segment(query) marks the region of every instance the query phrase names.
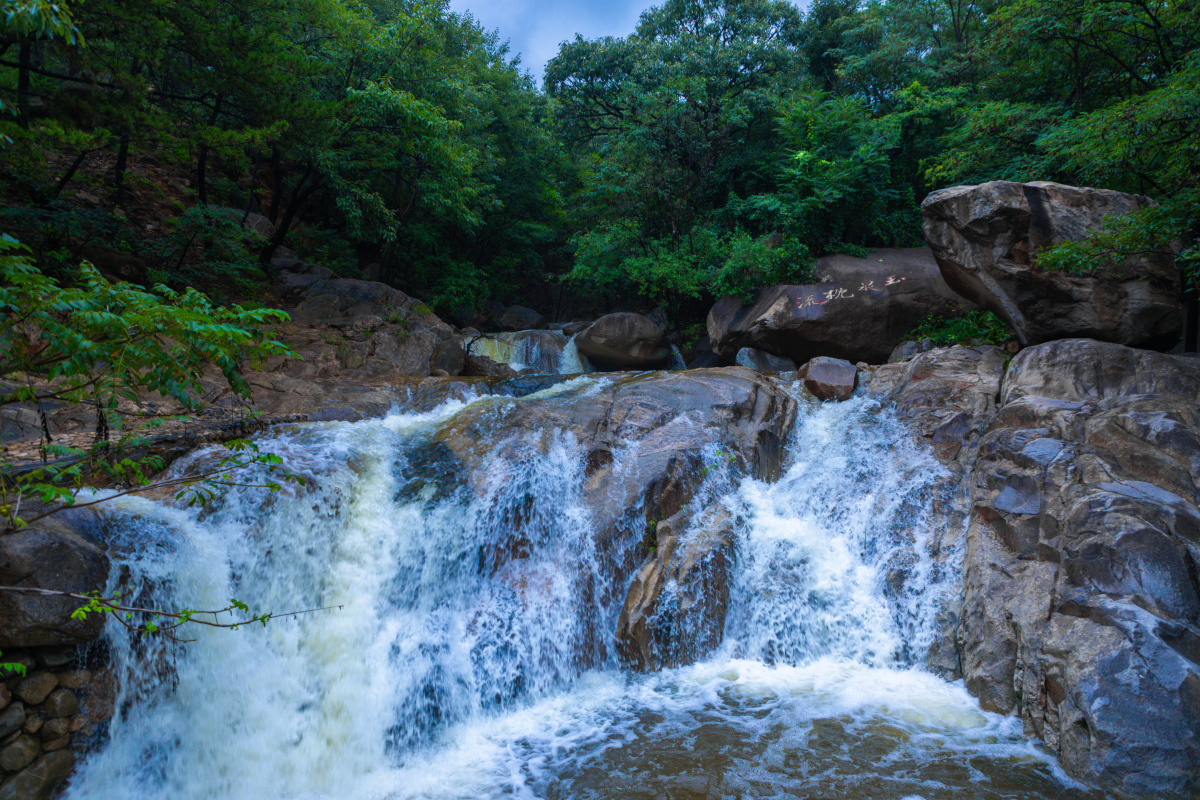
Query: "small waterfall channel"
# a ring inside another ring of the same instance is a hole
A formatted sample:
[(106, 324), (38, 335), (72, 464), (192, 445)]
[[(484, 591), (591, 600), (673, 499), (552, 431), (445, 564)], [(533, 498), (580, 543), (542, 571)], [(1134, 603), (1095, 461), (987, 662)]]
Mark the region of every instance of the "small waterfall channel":
[(595, 372), (594, 368), (585, 356), (576, 349), (574, 336), (569, 337), (558, 331), (544, 330), (528, 330), (512, 333), (495, 333), (483, 335), (470, 341), (469, 347), (471, 355), (484, 356), (498, 363), (505, 364), (518, 371), (533, 370), (540, 374), (555, 374), (566, 375)]
[[(133, 639), (111, 624), (106, 635), (123, 686), (107, 742), (88, 757), (66, 793), (71, 800), (331, 799), (848, 797), (853, 798), (1029, 798), (1090, 796), (1023, 738), (1016, 719), (983, 713), (961, 685), (944, 682), (921, 668), (941, 599), (955, 579), (933, 560), (928, 507), (941, 467), (907, 440), (899, 423), (864, 397), (841, 404), (802, 404), (780, 480), (769, 484), (715, 470), (703, 494), (736, 519), (737, 550), (723, 641), (716, 653), (694, 665), (642, 675), (620, 668), (612, 635), (625, 588), (604, 592), (612, 557), (593, 537), (593, 512), (581, 502), (586, 456), (569, 434), (543, 430), (489, 444), (486, 470), (457, 474), (437, 446), (447, 425), (470, 404), (541, 403), (549, 394), (592, 392), (603, 379), (588, 375), (520, 399), (489, 397), (354, 423), (313, 423), (277, 429), (259, 443), (314, 479), (312, 489), (270, 495), (239, 488), (206, 510), (185, 509), (145, 500), (120, 500), (110, 525), (110, 550), (143, 602), (220, 608), (233, 596), (265, 611), (334, 607), (237, 631), (196, 629), (186, 647)], [(173, 469), (196, 469), (210, 455), (200, 451)]]

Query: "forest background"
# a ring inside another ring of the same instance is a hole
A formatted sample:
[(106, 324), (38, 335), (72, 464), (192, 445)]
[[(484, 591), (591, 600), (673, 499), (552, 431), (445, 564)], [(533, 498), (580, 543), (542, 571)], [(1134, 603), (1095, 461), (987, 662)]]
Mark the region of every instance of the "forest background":
[[(670, 0), (647, 11), (629, 37), (565, 42), (538, 87), (497, 35), (435, 0), (91, 0), (68, 4), (37, 0), (4, 0), (0, 68), (0, 229), (29, 246), (36, 270), (66, 286), (81, 280), (80, 261), (127, 253), (148, 267), (140, 282), (205, 291), (217, 303), (270, 304), (271, 260), (282, 246), (348, 277), (379, 279), (420, 298), (450, 319), (468, 320), (491, 303), (523, 303), (559, 318), (565, 291), (572, 313), (663, 306), (677, 326), (700, 323), (716, 296), (810, 278), (813, 261), (826, 253), (922, 244), (919, 203), (931, 189), (990, 180), (1050, 180), (1148, 194), (1159, 204), (1084, 246), (1060, 249), (1043, 261), (1046, 268), (1089, 269), (1111, 251), (1180, 246), (1182, 271), (1195, 275), (1200, 224), (1200, 17), (1194, 0), (818, 0), (805, 12), (778, 0)], [(253, 212), (272, 222), (268, 237), (248, 236), (241, 222)]]

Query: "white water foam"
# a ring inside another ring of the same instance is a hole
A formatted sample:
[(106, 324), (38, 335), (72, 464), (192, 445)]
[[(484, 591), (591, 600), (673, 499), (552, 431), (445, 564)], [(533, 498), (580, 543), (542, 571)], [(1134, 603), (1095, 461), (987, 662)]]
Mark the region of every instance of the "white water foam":
[[(598, 562), (588, 509), (579, 501), (584, 459), (570, 436), (499, 442), (475, 475), (463, 475), (442, 436), (462, 402), (421, 415), (394, 414), (383, 420), (292, 426), (261, 443), (313, 479), (313, 489), (268, 496), (243, 488), (204, 512), (122, 499), (109, 544), (146, 602), (219, 608), (235, 596), (259, 610), (332, 609), (233, 632), (199, 629), (182, 649), (133, 640), (111, 625), (107, 634), (125, 686), (108, 745), (89, 757), (67, 792), (72, 800), (296, 799), (725, 797), (772, 796), (950, 797), (966, 789), (977, 797), (1075, 796), (1076, 787), (1021, 737), (1017, 721), (981, 712), (960, 685), (947, 684), (916, 667), (933, 629), (930, 615), (946, 585), (926, 551), (925, 509), (939, 467), (908, 442), (895, 420), (861, 400), (807, 408), (795, 429), (783, 478), (773, 485), (747, 480), (721, 499), (737, 518), (739, 550), (723, 647), (703, 664), (640, 677), (619, 670), (609, 637), (619, 610), (597, 599)], [(562, 392), (594, 391), (594, 379), (578, 379), (521, 400), (485, 398), (478, 403), (536, 402)]]

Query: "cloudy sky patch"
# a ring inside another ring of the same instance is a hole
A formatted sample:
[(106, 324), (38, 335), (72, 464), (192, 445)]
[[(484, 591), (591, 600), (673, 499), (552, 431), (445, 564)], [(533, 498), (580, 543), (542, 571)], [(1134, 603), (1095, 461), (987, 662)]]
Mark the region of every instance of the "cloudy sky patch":
[(523, 67), (534, 75), (540, 84), (545, 62), (557, 54), (561, 42), (572, 40), (577, 32), (590, 39), (606, 36), (625, 36), (632, 32), (642, 11), (657, 3), (646, 0), (451, 0), (450, 6), (453, 11), (461, 13), (468, 11), (488, 30), (499, 29), (501, 40), (508, 39), (513, 52), (521, 54)]

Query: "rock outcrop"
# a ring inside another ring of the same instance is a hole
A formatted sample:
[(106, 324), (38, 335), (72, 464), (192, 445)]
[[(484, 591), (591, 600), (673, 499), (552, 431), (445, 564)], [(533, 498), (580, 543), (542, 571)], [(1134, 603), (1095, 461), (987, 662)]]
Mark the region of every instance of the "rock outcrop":
[[(535, 403), (477, 404), (460, 413), (440, 434), (430, 457), (446, 460), (447, 472), (474, 481), (490, 481), (488, 466), (496, 453), (530, 447), (546, 451), (565, 436), (576, 443), (587, 466), (582, 489), (611, 574), (595, 591), (628, 593), (611, 599), (624, 609), (616, 634), (620, 651), (631, 668), (650, 669), (690, 662), (707, 654), (720, 641), (727, 602), (727, 573), (733, 557), (726, 527), (708, 514), (696, 512), (698, 493), (707, 481), (718, 480), (726, 470), (776, 480), (781, 470), (784, 440), (796, 417), (796, 404), (780, 382), (743, 367), (634, 376), (582, 391), (544, 398)], [(488, 570), (497, 572), (522, 551), (521, 532), (502, 527), (497, 534), (508, 539), (491, 543)], [(663, 590), (672, 579), (694, 589), (694, 593)], [(712, 465), (714, 447), (727, 455)], [(498, 509), (497, 518), (525, 513)], [(597, 636), (612, 636), (611, 631), (596, 631)]]
[(1023, 349), (1004, 371), (1004, 352), (994, 348), (942, 348), (876, 371), (870, 390), (896, 407), (962, 480), (943, 497), (944, 529), (965, 530), (962, 596), (946, 610), (944, 636), (930, 663), (952, 678), (960, 674), (985, 709), (1020, 716), (1027, 732), (1042, 739), (1073, 777), (1133, 795), (1191, 797), (1200, 789), (1200, 500), (1200, 361), (1076, 338)]
[(578, 351), (586, 356), (594, 365), (603, 370), (626, 370), (649, 369), (665, 366), (671, 359), (673, 354), (662, 327), (642, 315), (629, 312), (619, 312), (602, 317), (576, 336), (575, 343)]
[(1179, 302), (1180, 282), (1173, 255), (1166, 251), (1106, 264), (1088, 275), (1038, 270), (1037, 254), (1059, 241), (1084, 239), (1088, 233), (1101, 228), (1106, 217), (1125, 214), (1146, 206), (1148, 199), (1109, 190), (1073, 187), (1049, 182), (1020, 183), (995, 181), (975, 186), (959, 186), (933, 192), (922, 203), (925, 234), (947, 284), (959, 294), (992, 311), (1011, 324), (1024, 346), (1069, 337), (1085, 337), (1139, 347), (1168, 349), (1178, 341), (1183, 321)]
[(884, 363), (899, 340), (930, 314), (955, 315), (975, 308), (947, 286), (928, 248), (871, 251), (865, 260), (844, 255), (824, 257), (816, 266), (819, 283), (807, 285), (779, 285), (762, 290), (752, 304), (730, 295), (719, 300), (708, 315), (707, 326), (714, 353), (730, 364), (741, 347), (750, 347), (788, 358), (798, 364), (821, 355), (857, 362)]

